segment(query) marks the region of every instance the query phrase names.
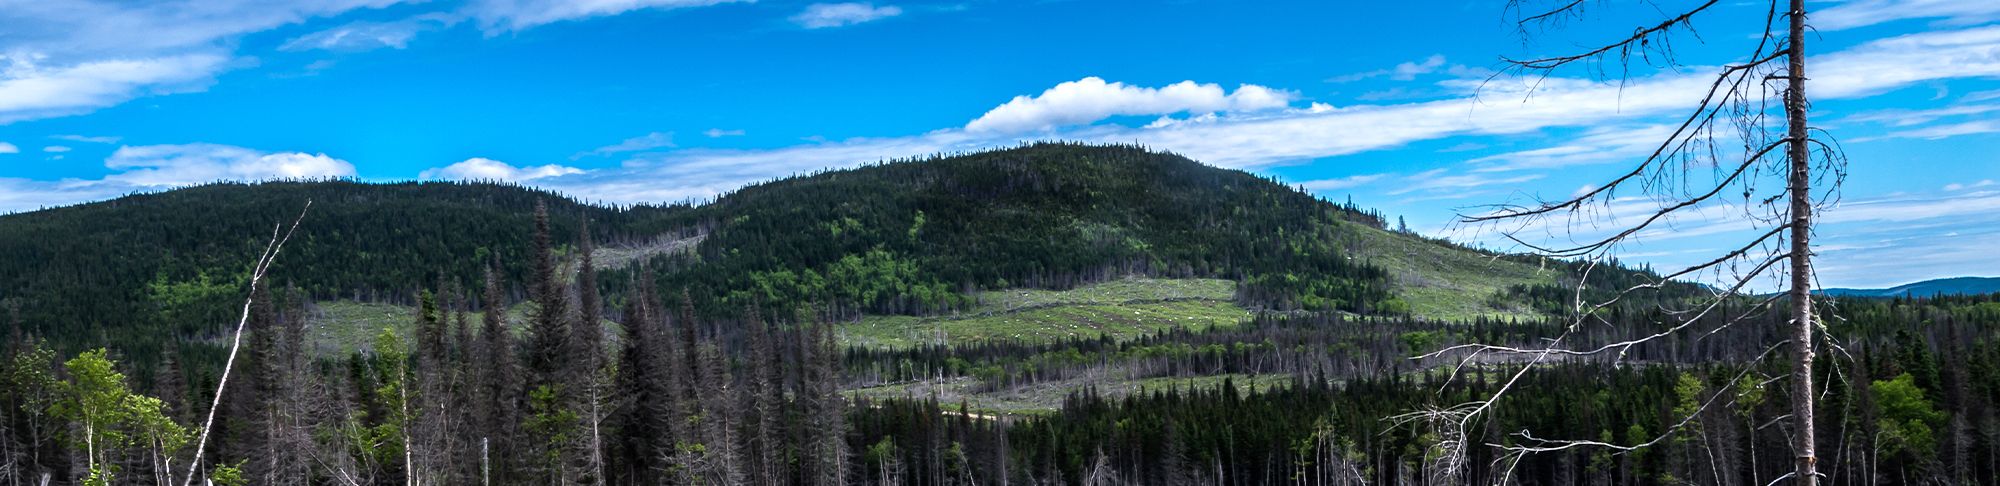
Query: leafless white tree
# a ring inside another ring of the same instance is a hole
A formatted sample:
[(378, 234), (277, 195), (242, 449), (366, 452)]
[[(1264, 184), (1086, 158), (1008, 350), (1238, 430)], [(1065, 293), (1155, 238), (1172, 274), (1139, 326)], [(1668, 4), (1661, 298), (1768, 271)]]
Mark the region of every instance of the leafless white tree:
[(183, 486), (191, 486), (195, 478), (202, 470), (202, 460), (208, 439), (226, 387), (241, 347), (244, 331), (249, 319), (257, 286), (279, 254), (303, 220), (313, 203), (308, 199), (296, 220), (287, 229), (282, 223), (275, 225), (267, 246), (260, 255), (251, 273), (247, 288), (251, 290), (244, 303), (239, 321), (232, 338), (230, 351), (216, 388), (214, 397), (198, 436), (193, 458), (189, 463)]

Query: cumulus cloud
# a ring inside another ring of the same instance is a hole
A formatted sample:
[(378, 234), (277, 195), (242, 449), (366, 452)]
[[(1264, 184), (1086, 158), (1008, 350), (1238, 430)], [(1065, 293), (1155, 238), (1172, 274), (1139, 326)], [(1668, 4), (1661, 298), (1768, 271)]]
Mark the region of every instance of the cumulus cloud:
[(457, 22), (454, 18), (440, 14), (427, 14), (400, 20), (387, 22), (358, 21), (302, 35), (291, 39), (279, 46), (280, 50), (289, 51), (320, 50), (343, 51), (362, 51), (383, 48), (404, 49), (414, 37), (423, 32), (449, 26)]
[(1108, 82), (1095, 76), (1059, 84), (1035, 96), (1019, 96), (991, 110), (966, 125), (966, 131), (1010, 133), (1052, 129), (1065, 126), (1090, 123), (1114, 116), (1161, 115), (1186, 112), (1205, 113), (1225, 111), (1240, 112), (1285, 108), (1297, 96), (1289, 92), (1246, 84), (1227, 94), (1219, 85), (1184, 81), (1159, 88), (1137, 87), (1118, 82)]
[(356, 175), (354, 166), (348, 162), (325, 155), (296, 152), (271, 153), (248, 148), (215, 144), (197, 143), (195, 144), (135, 146), (120, 147), (105, 162), (105, 166), (120, 172), (105, 177), (106, 181), (142, 187), (182, 186), (224, 180), (251, 181), (282, 179), (334, 177), (352, 177)]
[(505, 32), (513, 32), (558, 22), (616, 15), (633, 11), (651, 9), (662, 10), (710, 6), (740, 2), (747, 3), (754, 0), (475, 0), (466, 6), (465, 12), (478, 21), (480, 27), (490, 35)]
[(793, 22), (807, 29), (815, 29), (839, 27), (863, 23), (899, 15), (904, 12), (900, 7), (888, 5), (878, 7), (869, 2), (850, 2), (848, 3), (823, 3), (813, 4), (789, 19)]
[(518, 167), (492, 159), (476, 157), (443, 167), (425, 170), (419, 175), (422, 180), (466, 180), (519, 182), (568, 175), (584, 174), (582, 169), (551, 164), (533, 167)]
[(1906, 19), (1943, 19), (1952, 24), (1967, 25), (2000, 19), (2000, 3), (1987, 0), (1855, 0), (1833, 5), (1810, 16), (1813, 27), (1826, 31), (1840, 30)]

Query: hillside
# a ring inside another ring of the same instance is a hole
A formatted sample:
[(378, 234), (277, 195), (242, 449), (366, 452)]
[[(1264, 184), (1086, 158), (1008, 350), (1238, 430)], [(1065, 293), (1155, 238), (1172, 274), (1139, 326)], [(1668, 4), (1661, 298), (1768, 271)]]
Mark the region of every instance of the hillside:
[[(979, 312), (991, 291), (1018, 288), (1060, 290), (1132, 276), (1235, 282), (1234, 293), (1214, 315), (1273, 309), (1464, 318), (1485, 315), (1533, 317), (1533, 311), (1492, 307), (1488, 298), (1507, 287), (1552, 282), (1533, 267), (1443, 243), (1383, 230), (1380, 216), (1324, 201), (1264, 178), (1136, 148), (1046, 144), (992, 152), (894, 162), (754, 184), (701, 206), (604, 208), (517, 186), (468, 183), (365, 183), (334, 181), (213, 184), (0, 218), (0, 295), (25, 328), (67, 347), (108, 343), (144, 360), (164, 341), (201, 338), (230, 320), (246, 268), (274, 224), (290, 219), (307, 198), (315, 208), (273, 272), (277, 286), (295, 288), (302, 298), (404, 304), (420, 288), (475, 285), (487, 262), (498, 262), (511, 283), (524, 274), (530, 212), (536, 201), (549, 201), (559, 242), (574, 242), (580, 219), (589, 218), (599, 260), (614, 268), (647, 261), (660, 289), (686, 289), (703, 314), (732, 315), (754, 305), (778, 315), (837, 302), (839, 315), (947, 315)], [(620, 295), (630, 273), (611, 271), (600, 280), (610, 295)]]
[(1819, 290), (1818, 294), (1845, 297), (1887, 298), (1890, 297), (1929, 297), (1939, 295), (1974, 295), (2000, 293), (2000, 277), (1957, 277), (1921, 281), (1883, 289), (1867, 289), (1833, 288)]

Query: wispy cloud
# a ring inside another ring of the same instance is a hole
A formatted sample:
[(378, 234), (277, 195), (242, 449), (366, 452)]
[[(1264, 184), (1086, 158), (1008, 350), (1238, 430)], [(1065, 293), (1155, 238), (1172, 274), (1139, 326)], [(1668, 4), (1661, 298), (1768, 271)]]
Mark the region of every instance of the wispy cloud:
[(0, 40), (0, 101), (0, 123), (78, 114), (121, 103), (141, 96), (204, 90), (219, 72), (234, 66), (233, 40), (243, 35), (363, 8), (384, 7), (398, 0), (273, 0), (252, 2), (201, 3), (197, 9), (187, 5), (137, 6), (122, 2), (66, 2), (35, 9), (34, 2), (0, 9), (0, 25), (8, 26)]
[(515, 32), (553, 23), (599, 17), (613, 16), (637, 10), (664, 10), (703, 7), (733, 3), (748, 3), (753, 0), (597, 0), (583, 1), (561, 0), (473, 0), (462, 10), (478, 22), (481, 28), (491, 35), (508, 32)]
[(2000, 121), (1992, 120), (1978, 120), (1965, 122), (1937, 125), (1914, 129), (1897, 131), (1892, 132), (1878, 136), (1857, 138), (1856, 143), (1870, 141), (1890, 139), (1911, 139), (1934, 140), (1960, 136), (1996, 133), (2000, 133)]
[(741, 129), (732, 129), (728, 130), (717, 128), (712, 128), (702, 132), (704, 136), (711, 138), (718, 138), (736, 136), (742, 136), (746, 134), (746, 131)]
[(44, 118), (82, 113), (124, 102), (142, 95), (204, 90), (229, 59), (213, 54), (194, 54), (149, 58), (92, 61), (58, 67), (41, 64), (35, 56), (0, 55), (0, 124), (21, 120)]
[(631, 152), (638, 152), (675, 146), (672, 132), (652, 132), (647, 134), (623, 140), (618, 143), (597, 148), (571, 156), (572, 161), (589, 156), (600, 156)]
[(1545, 174), (1488, 175), (1484, 174), (1452, 174), (1448, 169), (1434, 169), (1406, 177), (1404, 183), (1398, 184), (1397, 188), (1385, 192), (1391, 195), (1401, 195), (1419, 192), (1463, 192), (1459, 190), (1471, 188), (1504, 188), (1510, 185), (1523, 183), (1544, 178)]
[(49, 136), (52, 139), (84, 143), (107, 144), (117, 143), (122, 137), (110, 136), (87, 136), (71, 134), (61, 134)]
[(1412, 61), (1400, 63), (1390, 68), (1343, 75), (1328, 78), (1326, 82), (1339, 83), (1346, 83), (1384, 77), (1397, 81), (1411, 81), (1420, 76), (1442, 71), (1454, 77), (1483, 77), (1493, 74), (1491, 70), (1457, 64), (1447, 64), (1445, 56), (1437, 53), (1419, 61)]
[(10, 143), (4, 142), (0, 142), (0, 154), (9, 154), (18, 153), (19, 151), (18, 147)]
[(849, 2), (847, 3), (821, 3), (809, 5), (802, 11), (789, 18), (792, 22), (808, 29), (818, 29), (848, 26), (892, 17), (903, 14), (903, 8), (891, 5), (878, 6), (867, 2)]
[(319, 50), (342, 51), (362, 51), (382, 48), (405, 49), (415, 37), (423, 32), (447, 27), (457, 23), (457, 17), (440, 13), (432, 13), (386, 22), (356, 21), (292, 38), (279, 46), (279, 50), (290, 51)]
[(1952, 24), (1967, 25), (2000, 19), (2000, 3), (1987, 0), (1853, 0), (1836, 4), (1812, 14), (1810, 18), (1813, 27), (1826, 31), (1840, 30), (1908, 19), (1943, 19)]
[(2000, 104), (1959, 104), (1939, 108), (1919, 110), (1887, 109), (1862, 113), (1844, 118), (1842, 121), (1853, 122), (1878, 123), (1894, 126), (1908, 126), (1919, 125), (1945, 118), (1986, 114), (2000, 111)]
[(1312, 191), (1329, 191), (1353, 188), (1363, 186), (1384, 178), (1389, 174), (1364, 174), (1339, 178), (1304, 181), (1296, 184)]

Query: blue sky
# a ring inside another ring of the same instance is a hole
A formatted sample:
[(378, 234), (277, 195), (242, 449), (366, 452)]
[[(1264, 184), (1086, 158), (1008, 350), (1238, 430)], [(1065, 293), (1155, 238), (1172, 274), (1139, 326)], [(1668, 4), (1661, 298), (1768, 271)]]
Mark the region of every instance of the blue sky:
[[(1759, 2), (1726, 3), (1698, 17), (1701, 38), (1682, 37), (1674, 66), (1639, 64), (1628, 72), (1560, 71), (1529, 93), (1519, 77), (1490, 77), (1502, 59), (1560, 53), (1659, 21), (1659, 10), (1599, 7), (1587, 21), (1522, 35), (1499, 2), (994, 1), (832, 3), (706, 0), (437, 0), (245, 0), (162, 2), (0, 0), (0, 211), (25, 211), (221, 179), (335, 176), (370, 180), (503, 178), (613, 204), (701, 199), (759, 180), (898, 157), (1006, 146), (1030, 139), (1134, 142), (1226, 167), (1246, 169), (1404, 217), (1418, 231), (1507, 249), (1493, 228), (1452, 225), (1453, 218), (1485, 204), (1564, 196), (1630, 167), (1687, 108), (1716, 66), (1743, 59), (1765, 17)], [(2000, 159), (2000, 3), (1987, 0), (1853, 0), (1813, 3), (1813, 123), (1839, 138), (1850, 160), (1845, 186), (1820, 231), (1820, 281), (1827, 286), (1884, 286), (1939, 276), (2000, 275)], [(1663, 267), (1694, 262), (1741, 239), (1743, 208), (1723, 203), (1618, 250), (1625, 259)], [(1634, 217), (1658, 201), (1633, 194), (1601, 207), (1606, 217)], [(1696, 4), (1667, 0), (1662, 11)]]

